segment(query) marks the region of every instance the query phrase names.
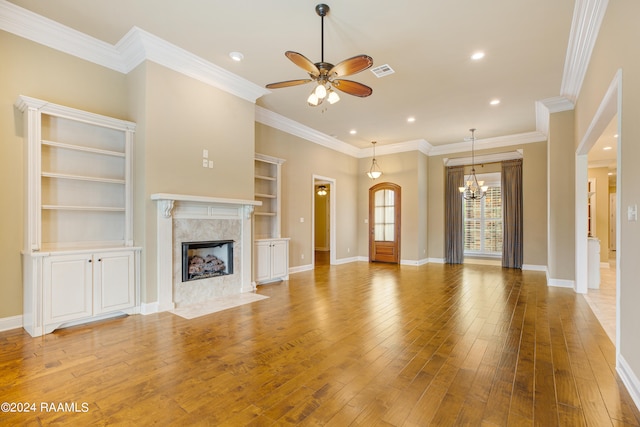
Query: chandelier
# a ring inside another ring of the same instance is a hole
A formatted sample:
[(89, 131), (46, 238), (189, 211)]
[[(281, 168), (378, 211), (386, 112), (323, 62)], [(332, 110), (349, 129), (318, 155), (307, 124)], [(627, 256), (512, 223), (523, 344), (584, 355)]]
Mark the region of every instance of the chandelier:
[(372, 163), (370, 168), (367, 174), (368, 177), (374, 180), (378, 178), (382, 175), (382, 172), (380, 168), (377, 163), (375, 156), (375, 147), (376, 141), (372, 141), (373, 147), (373, 154)]
[(475, 155), (474, 151), (475, 139), (475, 128), (471, 128), (472, 153), (472, 164), (471, 173), (466, 180), (466, 186), (459, 187), (459, 190), (465, 200), (479, 200), (485, 197), (488, 186), (484, 186), (484, 181), (478, 181), (475, 170)]

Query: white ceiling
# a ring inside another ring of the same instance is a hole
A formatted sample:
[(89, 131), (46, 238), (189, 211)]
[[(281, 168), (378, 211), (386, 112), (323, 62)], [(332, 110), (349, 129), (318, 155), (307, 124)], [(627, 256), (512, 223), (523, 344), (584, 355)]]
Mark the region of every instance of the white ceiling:
[[(325, 61), (335, 64), (354, 55), (367, 54), (373, 57), (375, 66), (389, 64), (396, 72), (380, 79), (368, 70), (348, 78), (373, 87), (373, 94), (365, 99), (341, 93), (341, 101), (327, 108), (307, 106), (305, 101), (313, 85), (276, 89), (256, 100), (257, 104), (339, 140), (361, 148), (376, 140), (380, 145), (423, 140), (434, 146), (460, 142), (469, 135), (468, 128), (476, 127), (478, 140), (536, 131), (535, 101), (559, 96), (572, 21), (574, 1), (570, 0), (400, 0), (390, 3), (368, 0), (326, 0), (331, 10), (325, 21)], [(157, 0), (11, 0), (15, 4), (111, 44), (116, 44), (132, 27), (136, 26), (260, 86), (277, 81), (306, 78), (306, 73), (283, 56), (286, 50), (298, 51), (314, 62), (320, 61), (320, 18), (315, 11), (317, 0), (250, 1), (188, 0), (175, 1)], [(245, 59), (237, 64), (227, 56), (232, 51), (242, 51)], [(480, 49), (487, 54), (481, 61), (472, 61), (469, 57)], [(502, 101), (497, 107), (488, 104), (495, 97)], [(417, 120), (407, 124), (410, 115)]]

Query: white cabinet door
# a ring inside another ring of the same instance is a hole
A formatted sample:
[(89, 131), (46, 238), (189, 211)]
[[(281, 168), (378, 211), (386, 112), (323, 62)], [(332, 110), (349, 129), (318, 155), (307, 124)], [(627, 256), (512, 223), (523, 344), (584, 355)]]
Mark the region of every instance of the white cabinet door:
[(255, 242), (255, 282), (261, 282), (270, 281), (276, 279), (288, 279), (288, 239), (268, 239), (266, 240), (259, 240)]
[(288, 242), (284, 240), (280, 240), (278, 241), (273, 241), (271, 245), (271, 278), (285, 278), (288, 274)]
[(271, 242), (267, 241), (260, 241), (255, 243), (255, 263), (256, 275), (255, 280), (258, 282), (268, 280), (271, 278)]
[(94, 290), (95, 294), (94, 305), (94, 315), (102, 313), (130, 308), (135, 306), (135, 281), (134, 252), (112, 252), (98, 253), (94, 254)]
[(44, 324), (59, 323), (87, 317), (92, 315), (92, 279), (93, 261), (90, 254), (80, 254), (78, 255), (71, 255), (51, 256), (44, 259), (43, 270), (43, 316)]

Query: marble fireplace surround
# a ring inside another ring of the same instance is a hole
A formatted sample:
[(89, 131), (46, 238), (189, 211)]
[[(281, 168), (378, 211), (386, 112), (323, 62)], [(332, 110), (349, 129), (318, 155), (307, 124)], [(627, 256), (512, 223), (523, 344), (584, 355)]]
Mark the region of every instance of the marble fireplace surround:
[[(252, 280), (252, 225), (251, 216), (255, 206), (261, 205), (261, 201), (238, 199), (219, 198), (178, 194), (157, 193), (150, 196), (157, 203), (157, 270), (158, 292), (158, 311), (173, 310), (178, 303), (183, 305), (202, 302), (208, 298), (248, 292), (256, 288)], [(202, 240), (216, 240), (230, 237), (234, 242), (234, 273), (231, 275), (181, 283), (181, 254), (180, 247), (183, 239), (194, 240), (194, 235), (198, 236), (203, 233), (210, 233)]]

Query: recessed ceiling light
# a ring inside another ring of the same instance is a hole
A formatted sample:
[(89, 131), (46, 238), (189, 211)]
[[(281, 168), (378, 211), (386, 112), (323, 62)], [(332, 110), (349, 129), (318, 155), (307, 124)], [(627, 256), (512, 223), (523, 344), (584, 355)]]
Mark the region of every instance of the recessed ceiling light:
[(477, 51), (479, 52), (476, 52), (471, 55), (471, 59), (474, 60), (479, 60), (485, 57), (485, 53), (481, 51)]
[(230, 52), (229, 55), (231, 59), (237, 62), (239, 62), (243, 60), (244, 56), (241, 52), (237, 52), (233, 51), (235, 52)]
[(351, 129), (349, 133), (352, 135), (358, 134), (357, 133), (357, 131), (355, 129)]
[(411, 116), (412, 117), (408, 117), (407, 120), (408, 123), (412, 123), (416, 121), (415, 117)]
[(612, 147), (610, 146), (605, 146), (607, 147), (603, 147), (603, 150), (607, 151), (612, 149)]
[(614, 136), (614, 138), (618, 138), (619, 135), (618, 134), (614, 134), (613, 138)]
[(493, 106), (500, 104), (500, 100), (498, 99), (494, 99), (490, 101), (490, 105), (495, 105)]

